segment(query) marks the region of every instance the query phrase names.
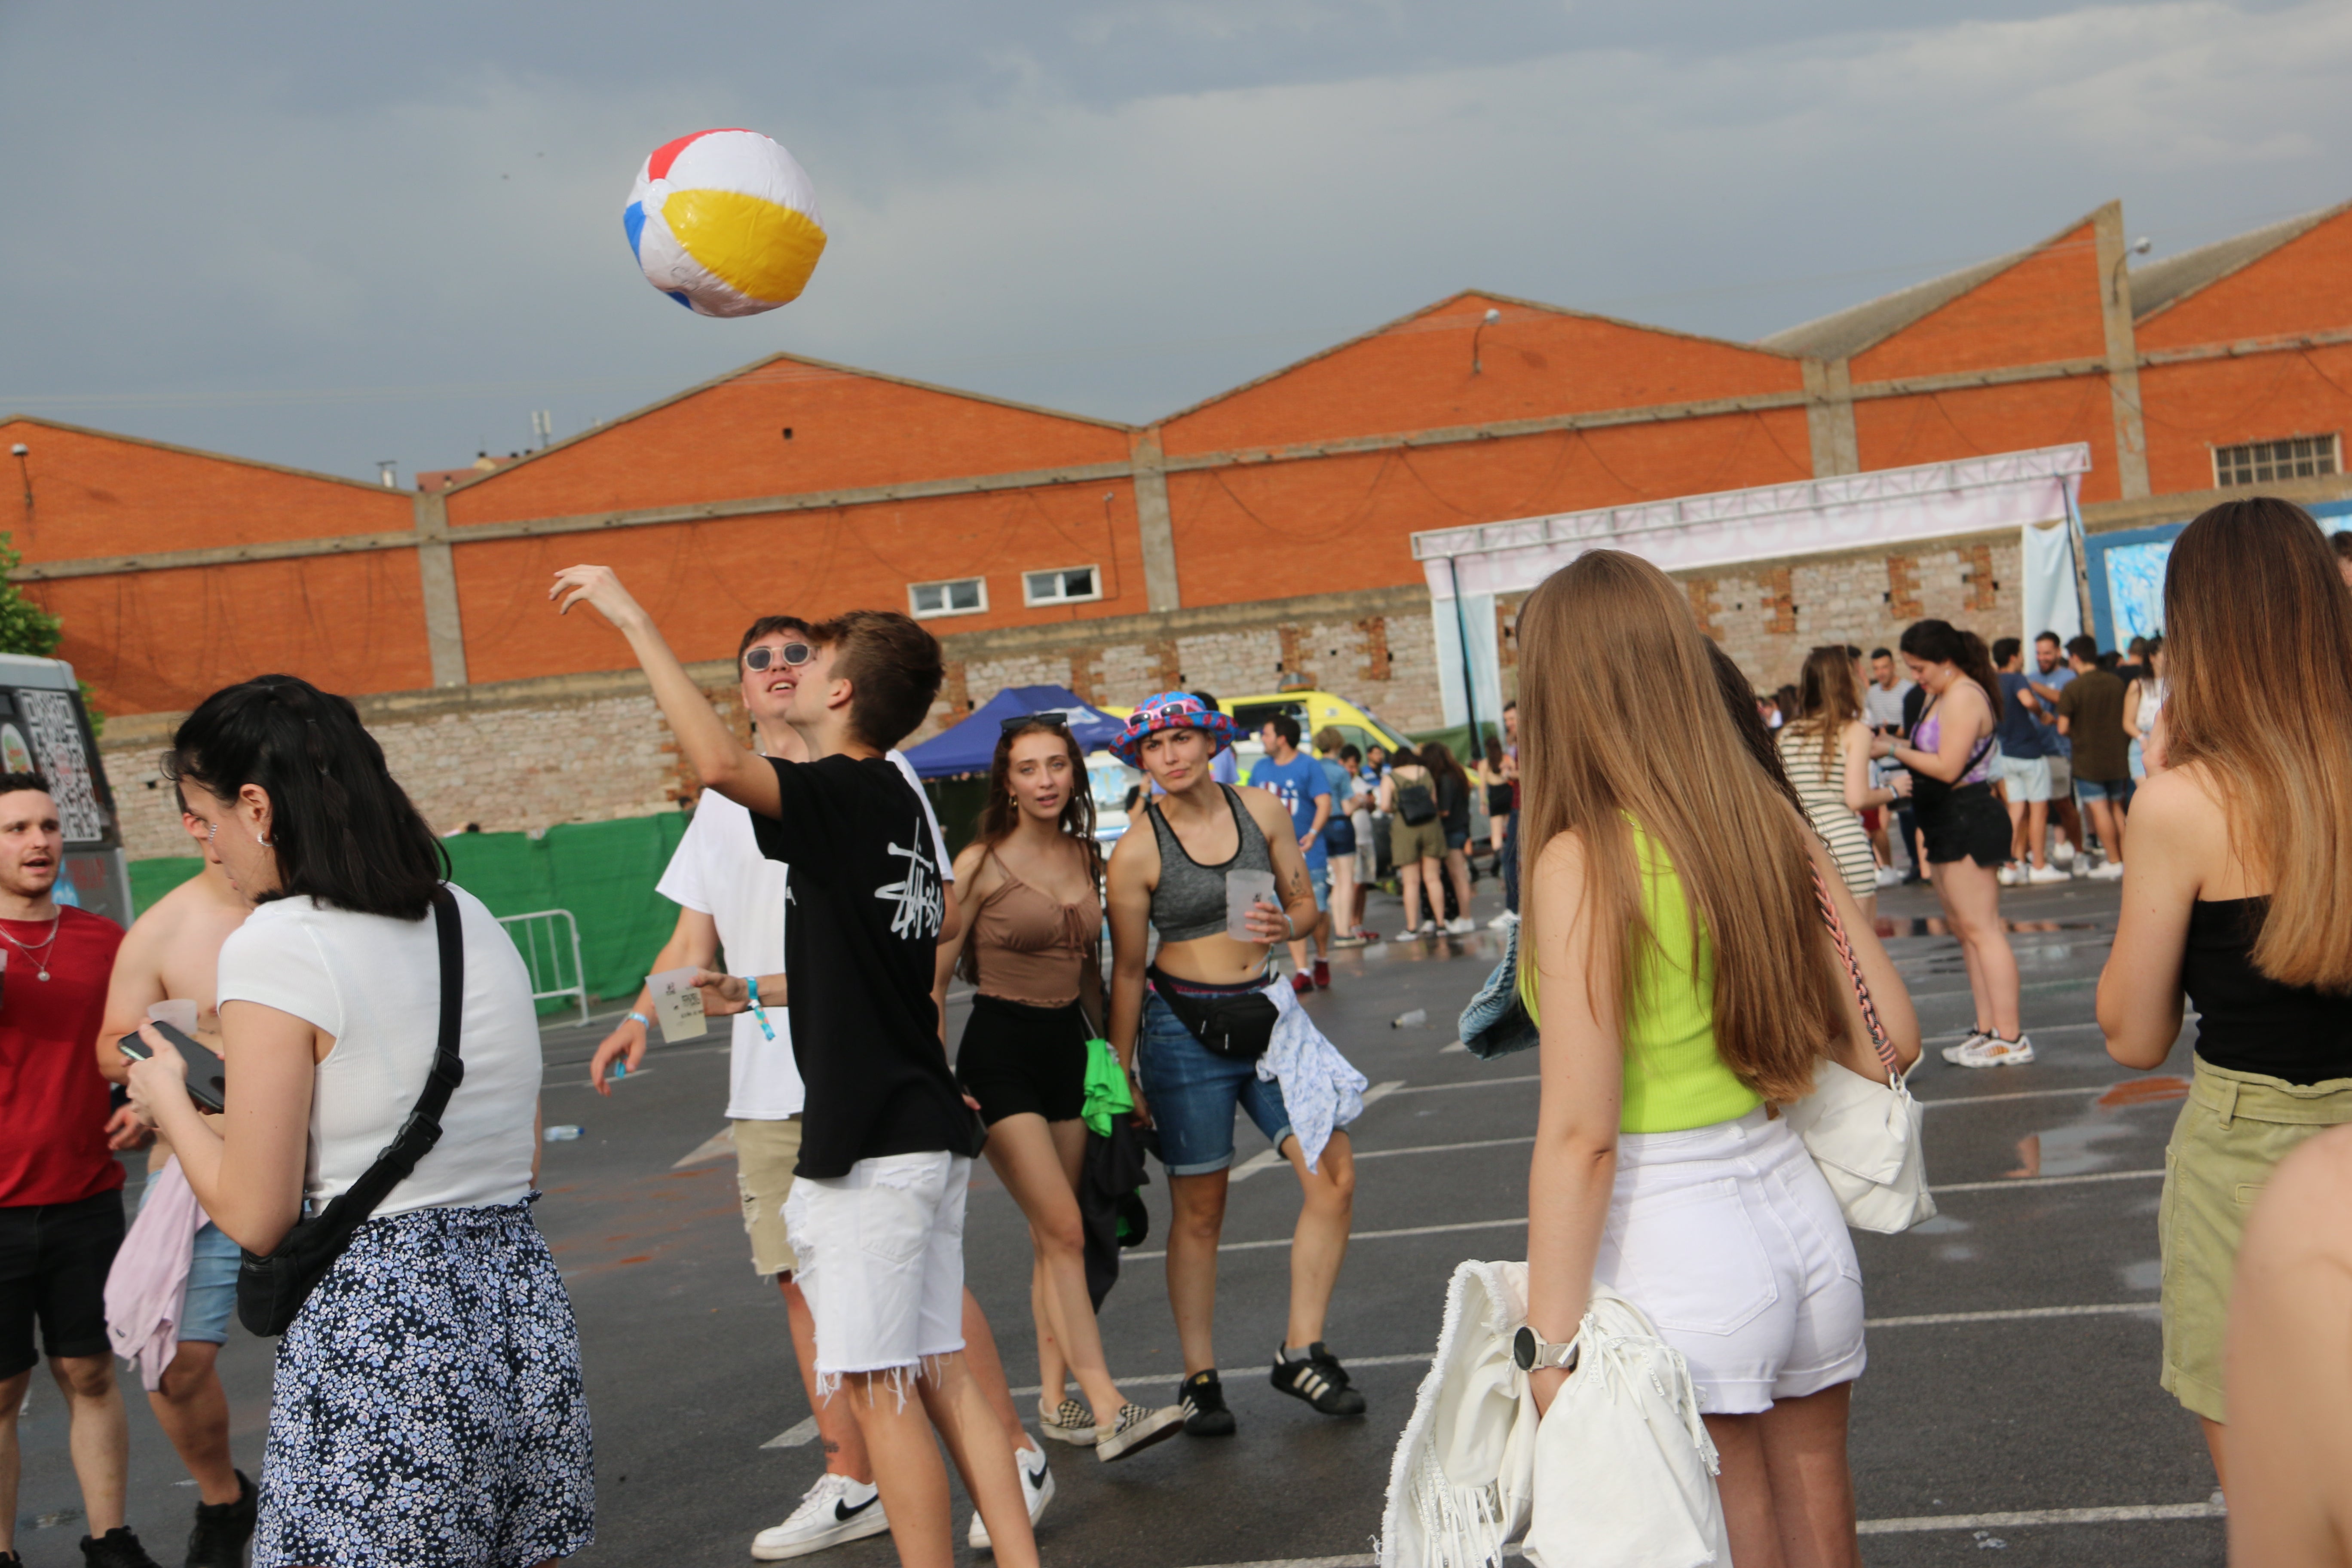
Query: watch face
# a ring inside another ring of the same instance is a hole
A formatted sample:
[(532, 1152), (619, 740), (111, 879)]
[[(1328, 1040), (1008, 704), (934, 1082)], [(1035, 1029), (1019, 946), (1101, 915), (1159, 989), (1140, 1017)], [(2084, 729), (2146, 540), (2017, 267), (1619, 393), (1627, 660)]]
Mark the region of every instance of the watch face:
[(1530, 1327), (1523, 1325), (1516, 1331), (1513, 1341), (1513, 1354), (1515, 1363), (1522, 1372), (1531, 1372), (1535, 1367), (1540, 1342)]

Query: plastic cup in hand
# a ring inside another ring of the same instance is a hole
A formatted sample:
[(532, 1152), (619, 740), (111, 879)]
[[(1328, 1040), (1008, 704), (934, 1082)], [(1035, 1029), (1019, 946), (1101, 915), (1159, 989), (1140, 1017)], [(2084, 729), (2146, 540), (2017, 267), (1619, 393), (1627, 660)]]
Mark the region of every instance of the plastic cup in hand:
[(145, 1012), (149, 1019), (170, 1026), (191, 1037), (195, 1034), (199, 1014), (198, 1004), (192, 1000), (176, 999), (150, 1004)]
[(1225, 873), (1227, 909), (1227, 934), (1235, 941), (1255, 943), (1263, 942), (1265, 939), (1248, 929), (1246, 920), (1251, 908), (1261, 903), (1278, 908), (1274, 898), (1276, 879), (1272, 871), (1231, 870)]
[(666, 1043), (676, 1044), (704, 1037), (709, 1027), (701, 992), (692, 984), (698, 970), (690, 965), (647, 976), (646, 985), (654, 999), (656, 1015)]

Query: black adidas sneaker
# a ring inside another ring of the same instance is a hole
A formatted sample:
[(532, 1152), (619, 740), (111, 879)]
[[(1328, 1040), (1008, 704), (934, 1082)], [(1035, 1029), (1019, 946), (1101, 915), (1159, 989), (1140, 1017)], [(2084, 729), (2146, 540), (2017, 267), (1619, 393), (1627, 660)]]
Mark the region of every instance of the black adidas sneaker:
[(1218, 1373), (1213, 1369), (1187, 1376), (1181, 1389), (1181, 1405), (1184, 1414), (1184, 1432), (1196, 1436), (1229, 1436), (1235, 1433), (1235, 1420), (1224, 1400)]
[(1276, 1389), (1304, 1400), (1318, 1412), (1328, 1415), (1357, 1415), (1364, 1414), (1367, 1405), (1362, 1394), (1351, 1387), (1348, 1373), (1319, 1340), (1309, 1346), (1307, 1356), (1299, 1361), (1285, 1361), (1279, 1349), (1269, 1379)]

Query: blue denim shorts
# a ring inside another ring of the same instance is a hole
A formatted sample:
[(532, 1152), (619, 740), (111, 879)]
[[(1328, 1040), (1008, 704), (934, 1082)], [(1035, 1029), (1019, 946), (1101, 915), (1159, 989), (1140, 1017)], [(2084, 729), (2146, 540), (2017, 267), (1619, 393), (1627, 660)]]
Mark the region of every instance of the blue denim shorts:
[(1163, 1163), (1170, 1176), (1206, 1174), (1228, 1168), (1234, 1161), (1234, 1111), (1238, 1105), (1277, 1149), (1292, 1130), (1277, 1083), (1258, 1079), (1255, 1063), (1226, 1058), (1210, 1052), (1175, 1016), (1157, 994), (1147, 990), (1138, 1046), (1139, 1076), (1158, 1133)]
[[(241, 1262), (241, 1247), (209, 1220), (193, 1237), (191, 1263), (177, 1339), (181, 1342), (226, 1342), (228, 1323), (235, 1312), (236, 1282)], [(140, 1199), (142, 1209), (153, 1186), (152, 1179)]]
[(1330, 876), (1327, 861), (1326, 866), (1311, 869), (1309, 873), (1311, 887), (1318, 910), (1328, 910), (1329, 906)]
[(2083, 777), (2079, 773), (2073, 779), (2073, 788), (2078, 799), (2084, 802), (2109, 799), (2121, 803), (2126, 800), (2130, 792), (2130, 782), (2127, 778), (2121, 780), (2097, 781)]

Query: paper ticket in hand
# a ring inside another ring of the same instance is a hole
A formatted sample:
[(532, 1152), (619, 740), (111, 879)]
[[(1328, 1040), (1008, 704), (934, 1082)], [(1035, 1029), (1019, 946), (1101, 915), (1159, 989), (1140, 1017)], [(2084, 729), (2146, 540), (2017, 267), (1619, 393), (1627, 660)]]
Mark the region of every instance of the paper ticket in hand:
[(666, 1044), (677, 1044), (706, 1036), (709, 1026), (701, 992), (692, 984), (697, 969), (683, 967), (647, 976), (646, 984), (654, 1001), (656, 1013)]

